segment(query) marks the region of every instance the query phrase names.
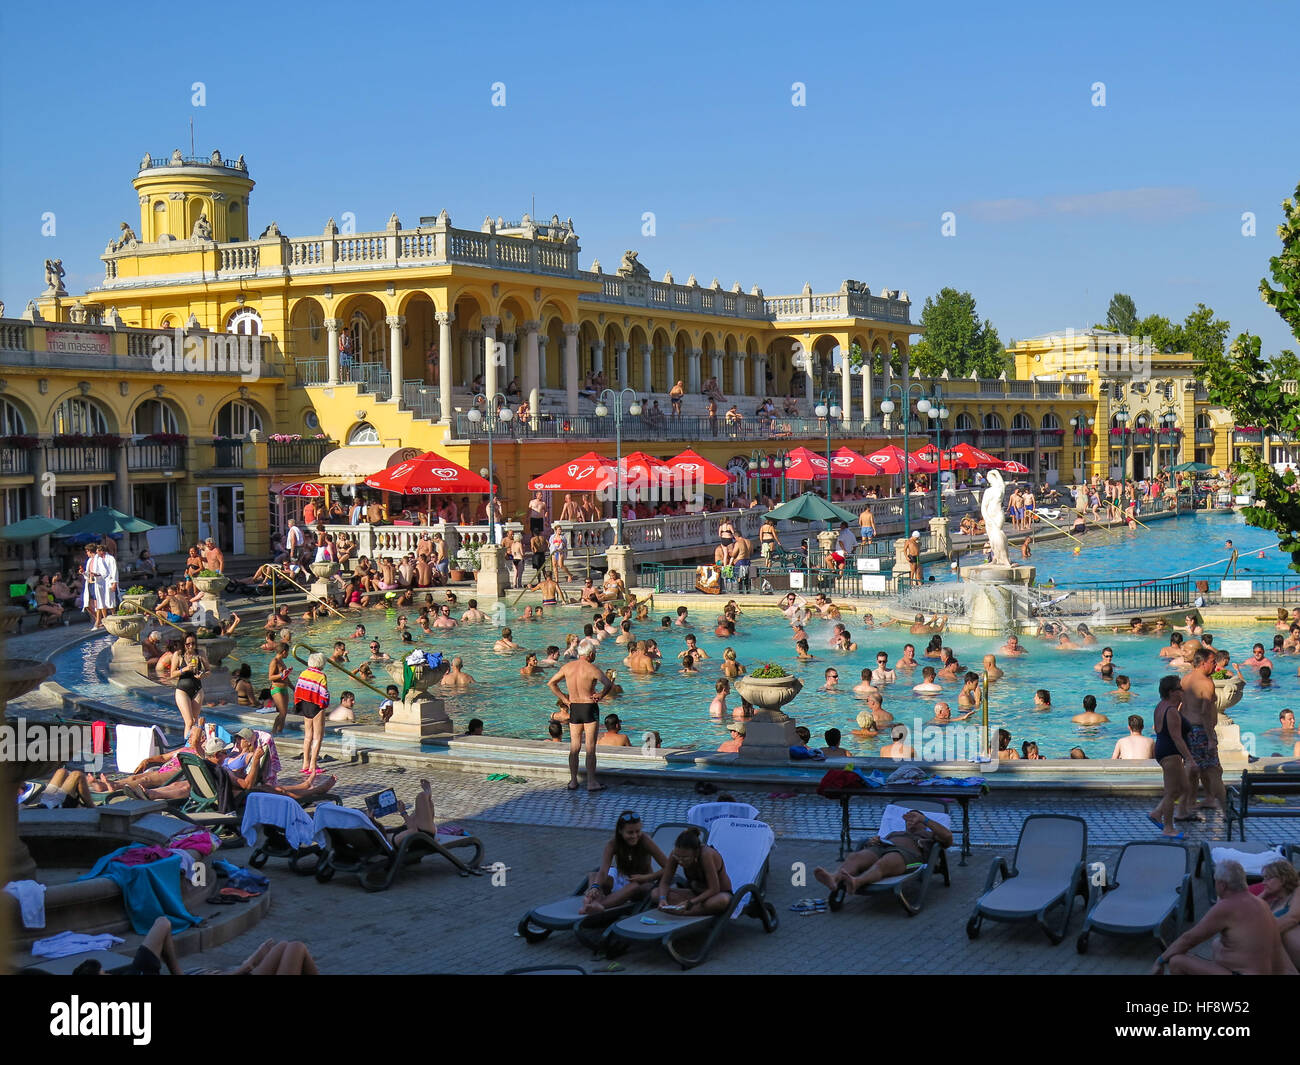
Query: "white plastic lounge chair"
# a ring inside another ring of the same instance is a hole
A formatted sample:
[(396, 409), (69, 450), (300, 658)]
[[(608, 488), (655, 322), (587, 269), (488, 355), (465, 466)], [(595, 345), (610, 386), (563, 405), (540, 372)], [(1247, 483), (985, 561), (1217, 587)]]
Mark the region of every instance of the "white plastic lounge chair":
[[(440, 855), (453, 864), (462, 876), (482, 875), (477, 867), (481, 861), (484, 846), (476, 837), (432, 836), (424, 832), (417, 832), (405, 838), (395, 849), (387, 834), (375, 825), (364, 812), (331, 803), (321, 803), (316, 808), (314, 821), (315, 841), (326, 851), (314, 872), (319, 883), (328, 882), (338, 870), (357, 872), (366, 891), (382, 891), (390, 887), (400, 869), (430, 854)], [(475, 854), (468, 865), (450, 852), (453, 848), (472, 847)], [(399, 827), (391, 830), (394, 835), (403, 829)]]
[[(584, 876), (572, 894), (532, 909), (518, 922), (517, 931), (529, 944), (545, 941), (554, 931), (574, 931), (583, 944), (594, 948), (599, 939), (599, 934), (613, 921), (640, 910), (649, 902), (648, 895), (638, 903), (630, 903), (594, 914), (581, 914), (579, 910), (588, 887), (588, 877)], [(656, 827), (650, 836), (665, 854), (674, 846), (676, 837), (691, 825), (680, 822), (666, 822)], [(701, 836), (707, 843), (708, 831), (704, 829)], [(597, 933), (594, 937), (587, 934), (593, 931)]]
[[(654, 909), (620, 919), (607, 930), (602, 941), (606, 956), (614, 957), (633, 943), (660, 943), (684, 969), (694, 967), (705, 960), (714, 943), (733, 920), (743, 914), (759, 919), (766, 933), (775, 931), (779, 923), (775, 907), (764, 898), (769, 858), (774, 839), (773, 831), (766, 823), (754, 820), (720, 819), (713, 823), (709, 841), (720, 853), (734, 889), (732, 905), (720, 915), (680, 916)], [(696, 942), (688, 948), (687, 940)]]
[[(923, 908), (931, 876), (936, 872), (943, 876), (945, 886), (950, 886), (950, 877), (945, 848), (936, 842), (930, 849), (928, 860), (900, 875), (886, 878), (858, 889), (857, 894), (866, 895), (892, 893), (909, 916), (913, 916)], [(903, 827), (902, 816), (910, 810), (918, 810), (927, 814), (930, 819), (951, 829), (951, 818), (943, 804), (933, 800), (917, 800), (904, 804), (892, 804), (885, 807), (877, 835), (881, 838)], [(844, 897), (842, 889), (832, 893), (828, 906), (832, 911), (842, 908)], [(865, 839), (857, 849), (865, 847)]]
[[(1230, 851), (1238, 854), (1268, 856), (1260, 858), (1260, 866), (1285, 857), (1300, 869), (1300, 844), (1271, 844), (1260, 841), (1204, 841), (1197, 856), (1195, 877), (1205, 879), (1209, 903), (1213, 904), (1217, 899), (1214, 883), (1215, 851)], [(1249, 882), (1258, 882), (1261, 878), (1252, 865), (1242, 861)]]
[(699, 827), (707, 832), (713, 822), (721, 818), (727, 818), (743, 820), (758, 820), (758, 809), (747, 803), (729, 802), (709, 802), (694, 805), (687, 811), (687, 823)]
[[(1193, 852), (1177, 841), (1148, 840), (1126, 843), (1119, 854), (1111, 881), (1088, 913), (1075, 945), (1079, 953), (1086, 953), (1091, 932), (1096, 931), (1118, 936), (1138, 936), (1155, 935), (1163, 947), (1181, 934), (1185, 920), (1190, 923), (1194, 916), (1192, 881)], [(1172, 915), (1175, 925), (1173, 938), (1166, 940), (1161, 931)]]
[[(1037, 814), (1026, 817), (1010, 866), (1003, 857), (994, 858), (983, 893), (965, 927), (969, 938), (977, 938), (984, 919), (1008, 922), (1036, 920), (1053, 945), (1064, 939), (1072, 912), (1075, 895), (1083, 896), (1085, 903), (1091, 898), (1086, 866), (1087, 826), (1083, 819), (1072, 815)], [(1058, 932), (1048, 923), (1047, 914), (1059, 904), (1065, 910)]]

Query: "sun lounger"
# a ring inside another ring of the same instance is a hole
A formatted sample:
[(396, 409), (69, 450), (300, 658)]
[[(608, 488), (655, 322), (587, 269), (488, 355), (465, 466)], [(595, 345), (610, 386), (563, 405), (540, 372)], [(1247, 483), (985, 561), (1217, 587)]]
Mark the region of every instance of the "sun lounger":
[[(969, 938), (977, 938), (984, 919), (1008, 922), (1036, 920), (1053, 945), (1059, 943), (1066, 933), (1076, 894), (1089, 900), (1090, 890), (1086, 867), (1087, 825), (1082, 818), (1069, 815), (1034, 814), (1026, 818), (1010, 865), (1000, 856), (993, 860), (984, 891), (965, 927)], [(1048, 923), (1047, 914), (1058, 905), (1065, 909), (1058, 932)]]
[[(320, 884), (330, 881), (337, 871), (357, 872), (366, 891), (382, 891), (390, 887), (401, 868), (434, 854), (446, 858), (462, 876), (481, 875), (479, 867), (484, 847), (477, 837), (433, 836), (423, 832), (416, 832), (402, 840), (395, 849), (387, 833), (374, 824), (364, 812), (332, 803), (321, 803), (316, 808), (314, 822), (314, 840), (325, 852), (315, 870), (315, 877)], [(475, 854), (468, 865), (450, 851), (473, 846)], [(402, 831), (400, 827), (392, 830), (393, 834)]]
[[(1118, 856), (1112, 880), (1088, 913), (1075, 945), (1079, 953), (1085, 953), (1092, 930), (1118, 936), (1156, 936), (1164, 947), (1181, 933), (1185, 922), (1194, 919), (1194, 902), (1192, 890), (1193, 852), (1176, 841), (1150, 840), (1126, 843)], [(1174, 918), (1174, 935), (1167, 940), (1161, 933), (1170, 916)]]
[(746, 820), (758, 819), (758, 809), (747, 803), (727, 802), (709, 802), (694, 805), (687, 811), (687, 821), (689, 825), (698, 827), (706, 832), (714, 821), (723, 818)]
[(715, 942), (736, 917), (743, 915), (759, 918), (766, 933), (775, 931), (778, 925), (777, 911), (764, 897), (770, 854), (774, 839), (772, 829), (763, 822), (753, 820), (721, 819), (713, 823), (709, 843), (720, 852), (734, 888), (732, 905), (721, 914), (695, 917), (669, 914), (657, 909), (625, 917), (609, 927), (603, 939), (604, 952), (611, 957), (635, 943), (660, 943), (683, 968), (690, 968), (704, 961)]
[[(1205, 879), (1209, 902), (1212, 904), (1218, 900), (1214, 885), (1215, 851), (1234, 852), (1239, 855), (1260, 855), (1260, 866), (1285, 857), (1300, 869), (1300, 844), (1271, 844), (1260, 841), (1204, 841), (1197, 857), (1195, 877)], [(1243, 867), (1247, 874), (1248, 882), (1258, 882), (1261, 878), (1249, 862), (1243, 861)]]
[[(943, 877), (945, 886), (950, 886), (950, 877), (945, 848), (936, 842), (930, 849), (927, 861), (901, 875), (885, 878), (860, 888), (855, 894), (866, 895), (892, 893), (910, 918), (923, 909), (931, 876), (936, 872)], [(892, 804), (884, 808), (877, 836), (883, 839), (888, 833), (900, 830), (903, 826), (902, 817), (909, 810), (918, 810), (927, 814), (930, 819), (951, 829), (951, 819), (942, 803), (918, 799), (905, 805)], [(828, 904), (830, 909), (837, 910), (843, 906), (843, 896), (835, 891)], [(865, 839), (857, 849), (865, 847)]]
[[(584, 945), (594, 947), (599, 937), (592, 938), (590, 932), (601, 931), (613, 921), (640, 910), (648, 903), (648, 897), (594, 914), (580, 914), (579, 910), (589, 884), (589, 878), (584, 876), (572, 894), (531, 909), (518, 923), (517, 932), (530, 944), (544, 941), (555, 931), (574, 931)], [(679, 822), (667, 822), (656, 827), (651, 837), (665, 854), (672, 849), (677, 835), (692, 825)], [(701, 835), (707, 840), (708, 830), (704, 828)]]
[(323, 853), (319, 845), (314, 842), (314, 821), (292, 797), (271, 793), (255, 792), (247, 795), (240, 832), (248, 845), (254, 848), (247, 864), (254, 868), (263, 868), (270, 857), (286, 858), (291, 871), (299, 875), (311, 875), (318, 866)]

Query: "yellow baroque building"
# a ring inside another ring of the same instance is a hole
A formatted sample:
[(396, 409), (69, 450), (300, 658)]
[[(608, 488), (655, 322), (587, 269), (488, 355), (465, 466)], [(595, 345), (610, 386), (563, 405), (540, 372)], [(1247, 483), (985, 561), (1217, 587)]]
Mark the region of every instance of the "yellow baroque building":
[[(265, 556), (289, 506), (280, 492), (294, 481), (353, 482), (409, 450), (435, 450), (476, 471), (492, 464), (508, 514), (522, 514), (528, 479), (588, 450), (612, 452), (616, 417), (624, 445), (667, 457), (690, 445), (717, 464), (741, 470), (757, 459), (760, 490), (775, 493), (764, 464), (792, 446), (875, 448), (890, 440), (915, 450), (934, 435), (935, 419), (880, 415), (882, 400), (942, 396), (944, 447), (965, 439), (1054, 481), (1128, 472), (1139, 477), (1192, 458), (1222, 466), (1242, 443), (1222, 412), (1211, 411), (1189, 355), (1140, 356), (1132, 339), (1089, 329), (1020, 341), (1008, 355), (1014, 372), (997, 379), (922, 379), (910, 371), (911, 305), (907, 293), (845, 280), (836, 291), (767, 297), (760, 288), (653, 277), (629, 250), (614, 269), (579, 267), (580, 243), (572, 221), (486, 218), (475, 230), (455, 227), (445, 211), (408, 229), (394, 214), (380, 232), (343, 232), (331, 218), (318, 235), (285, 236), (275, 223), (249, 225), (253, 179), (242, 157), (184, 158), (178, 150), (167, 157), (144, 156), (133, 183), (139, 206), (138, 227), (123, 221), (103, 253), (104, 283), (77, 297), (64, 292), (59, 266), (47, 264), (47, 286), (19, 318), (0, 318), (0, 501), (6, 523), (40, 512), (68, 520), (107, 502), (161, 526), (150, 540), (164, 552), (212, 534), (227, 552)], [(477, 394), (529, 401), (530, 417), (506, 423), (467, 417)], [(642, 404), (641, 414), (597, 413), (596, 378)], [(798, 409), (770, 424), (754, 416), (765, 396)], [(712, 378), (727, 398), (713, 419), (701, 391)], [(668, 391), (679, 380), (687, 391), (680, 417), (669, 417)], [(21, 546), (4, 545), (6, 567), (21, 565)], [(742, 420), (729, 426), (722, 416), (734, 403)]]

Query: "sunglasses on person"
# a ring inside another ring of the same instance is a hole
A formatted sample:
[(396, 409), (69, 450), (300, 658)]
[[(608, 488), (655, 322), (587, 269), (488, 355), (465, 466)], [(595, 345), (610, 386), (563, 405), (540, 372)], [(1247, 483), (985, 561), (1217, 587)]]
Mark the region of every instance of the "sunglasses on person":
[(618, 824), (640, 823), (641, 819), (638, 814), (631, 812), (627, 812), (620, 815), (618, 819)]

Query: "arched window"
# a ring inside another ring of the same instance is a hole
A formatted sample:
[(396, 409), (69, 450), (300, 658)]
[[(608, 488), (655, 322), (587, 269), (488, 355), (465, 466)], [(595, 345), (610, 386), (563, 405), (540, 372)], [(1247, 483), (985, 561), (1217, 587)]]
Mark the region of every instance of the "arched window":
[(347, 441), (348, 445), (376, 445), (380, 443), (380, 437), (374, 426), (367, 422), (361, 422), (349, 434)]
[(25, 419), (19, 409), (8, 400), (0, 399), (0, 435), (24, 435), (26, 431)]
[(352, 317), (347, 330), (352, 334), (353, 352), (354, 359), (358, 363), (370, 362), (383, 356), (382, 350), (378, 350), (370, 322), (362, 311), (355, 311)]
[(179, 421), (173, 408), (161, 399), (148, 399), (141, 403), (134, 413), (132, 427), (133, 434), (148, 435), (160, 433), (179, 434)]
[(69, 397), (54, 412), (53, 430), (56, 435), (73, 434), (99, 434), (108, 432), (107, 421), (101, 409), (92, 401), (84, 397)]
[(1032, 431), (1033, 427), (1032, 422), (1026, 413), (1018, 413), (1013, 418), (1012, 425), (1012, 429), (1016, 431)]
[(984, 414), (983, 421), (983, 428), (987, 430), (995, 430), (1004, 428), (1003, 420), (1000, 415), (993, 413)]
[(1212, 429), (1212, 424), (1208, 414), (1203, 412), (1196, 415), (1194, 425), (1195, 429)]
[(1134, 428), (1150, 428), (1152, 423), (1150, 415), (1144, 412), (1144, 413), (1138, 415), (1134, 424)]
[(225, 404), (218, 413), (216, 424), (216, 435), (224, 437), (242, 437), (254, 429), (262, 430), (262, 419), (256, 409), (249, 404), (235, 399)]
[(227, 332), (234, 334), (249, 335), (261, 335), (263, 331), (260, 315), (256, 310), (246, 308), (234, 313), (229, 320), (227, 326)]
[(1041, 428), (1045, 430), (1053, 430), (1061, 428), (1060, 422), (1057, 416), (1053, 412), (1048, 412), (1043, 415), (1041, 422)]
[(962, 413), (957, 416), (954, 429), (957, 431), (968, 431), (974, 429), (974, 424), (970, 415), (966, 413)]

